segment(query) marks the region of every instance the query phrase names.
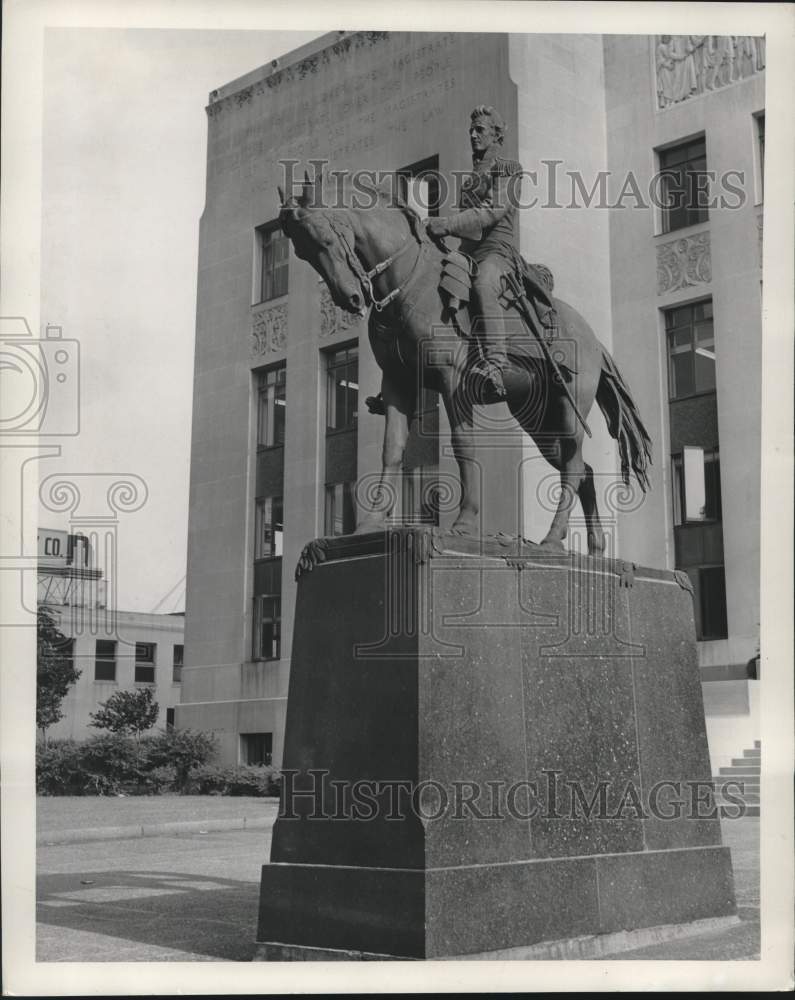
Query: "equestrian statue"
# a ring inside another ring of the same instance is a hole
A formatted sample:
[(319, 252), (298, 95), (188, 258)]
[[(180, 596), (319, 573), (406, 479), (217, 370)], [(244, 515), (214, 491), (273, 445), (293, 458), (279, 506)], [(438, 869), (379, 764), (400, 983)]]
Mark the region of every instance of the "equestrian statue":
[[(652, 446), (632, 397), (613, 360), (583, 317), (569, 304), (554, 296), (552, 275), (545, 266), (528, 264), (515, 248), (522, 165), (501, 155), (506, 125), (492, 107), (479, 106), (472, 112), (469, 133), (474, 168), (463, 184), (457, 211), (446, 218), (432, 217), (425, 221), (393, 192), (379, 189), (374, 207), (325, 208), (318, 194), (322, 181), (316, 176), (314, 188), (307, 179), (300, 198), (281, 196), (280, 224), (299, 258), (308, 262), (324, 280), (337, 307), (363, 317), (370, 308), (369, 341), (383, 375), (380, 395), (366, 400), (371, 412), (385, 415), (381, 486), (372, 507), (358, 523), (356, 534), (384, 529), (392, 512), (411, 423), (422, 386), (440, 392), (448, 417), (461, 483), (460, 509), (451, 531), (462, 536), (478, 534), (480, 467), (476, 459), (475, 406), (503, 403), (561, 477), (559, 504), (542, 545), (562, 549), (572, 508), (579, 497), (586, 523), (589, 554), (602, 554), (606, 545), (599, 518), (592, 468), (583, 460), (582, 445), (589, 413), (595, 399), (618, 446), (622, 478), (627, 486), (631, 470), (645, 493)], [(458, 236), (461, 245), (453, 250), (445, 240)]]

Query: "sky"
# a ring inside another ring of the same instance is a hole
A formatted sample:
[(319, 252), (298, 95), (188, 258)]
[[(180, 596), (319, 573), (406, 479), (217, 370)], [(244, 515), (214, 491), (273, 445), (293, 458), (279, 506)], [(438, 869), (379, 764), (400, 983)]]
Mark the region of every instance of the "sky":
[[(199, 218), (204, 204), (206, 149), (206, 102), (210, 91), (305, 43), (319, 32), (51, 28), (44, 33), (41, 324), (62, 327), (62, 337), (79, 341), (81, 403), (79, 435), (61, 439), (61, 456), (39, 462), (40, 477), (79, 475), (85, 513), (101, 512), (109, 476), (134, 475), (145, 481), (146, 501), (140, 509), (117, 515), (117, 607), (128, 611), (183, 611), (187, 539), (189, 466)], [(40, 526), (68, 529), (67, 514), (41, 508)]]

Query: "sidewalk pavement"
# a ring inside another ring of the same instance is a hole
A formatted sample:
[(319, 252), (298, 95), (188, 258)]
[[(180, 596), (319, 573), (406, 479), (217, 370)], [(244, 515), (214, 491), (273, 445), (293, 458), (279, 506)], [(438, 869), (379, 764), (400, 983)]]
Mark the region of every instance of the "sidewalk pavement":
[(278, 809), (278, 798), (165, 795), (161, 796), (41, 797), (37, 798), (37, 845), (41, 846), (102, 840), (160, 836), (192, 832), (202, 834), (212, 831), (272, 828)]
[[(261, 868), (270, 854), (270, 829), (243, 828), (241, 815), (239, 829), (222, 832), (204, 827), (205, 833), (185, 829), (166, 835), (41, 845), (37, 852), (38, 869), (37, 892), (38, 904), (37, 962), (200, 961), (250, 961), (254, 957)], [(731, 846), (740, 923), (719, 931), (706, 931), (659, 944), (603, 956), (610, 960), (648, 959), (751, 960), (759, 957), (759, 819), (746, 818), (723, 823), (724, 843)], [(230, 822), (233, 816), (214, 820)]]

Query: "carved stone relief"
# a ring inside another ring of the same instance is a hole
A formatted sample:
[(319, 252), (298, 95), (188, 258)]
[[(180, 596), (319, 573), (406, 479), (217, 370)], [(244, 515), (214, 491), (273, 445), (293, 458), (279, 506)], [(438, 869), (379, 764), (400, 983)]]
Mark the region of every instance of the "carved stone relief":
[(657, 245), (657, 295), (696, 285), (709, 283), (712, 279), (710, 237), (708, 230), (695, 235)]
[(348, 330), (358, 321), (357, 317), (335, 306), (327, 287), (323, 284), (320, 290), (320, 337), (325, 338)]
[(260, 307), (252, 316), (252, 354), (257, 355), (264, 355), (271, 352), (278, 352), (285, 349), (287, 338), (287, 303)]
[(656, 85), (658, 109), (664, 109), (703, 93), (718, 90), (763, 71), (766, 57), (764, 37), (737, 36), (657, 35), (655, 46)]

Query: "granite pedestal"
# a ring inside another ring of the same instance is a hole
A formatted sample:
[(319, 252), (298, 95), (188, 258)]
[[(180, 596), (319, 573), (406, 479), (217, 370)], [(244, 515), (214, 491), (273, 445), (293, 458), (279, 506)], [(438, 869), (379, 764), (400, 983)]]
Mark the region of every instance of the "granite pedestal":
[(466, 540), (410, 528), (337, 541), (326, 548), (323, 561), (299, 579), (286, 726), (282, 802), (273, 833), (271, 862), (263, 867), (258, 936), (264, 958), (373, 957), (427, 959), (471, 955), (575, 937), (725, 917), (736, 913), (731, 864), (711, 794), (711, 775), (698, 670), (691, 594), (682, 575), (549, 551), (522, 542)]

